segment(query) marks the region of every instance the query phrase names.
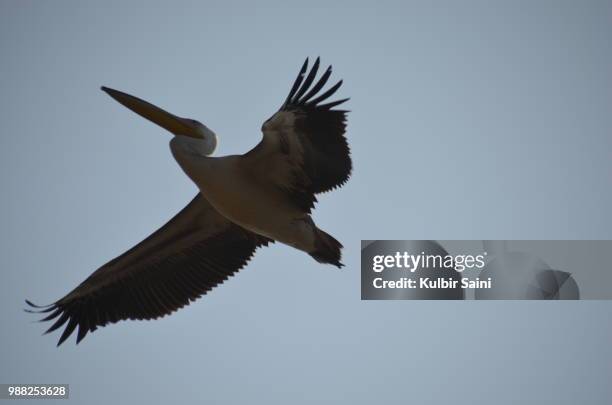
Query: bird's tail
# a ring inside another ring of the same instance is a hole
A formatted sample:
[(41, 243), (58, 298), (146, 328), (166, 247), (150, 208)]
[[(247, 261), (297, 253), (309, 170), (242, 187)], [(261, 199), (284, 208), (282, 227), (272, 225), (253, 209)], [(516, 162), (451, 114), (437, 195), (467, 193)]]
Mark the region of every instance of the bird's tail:
[(315, 238), (315, 250), (309, 253), (317, 262), (322, 263), (332, 264), (340, 268), (345, 265), (340, 262), (341, 256), (341, 249), (343, 248), (342, 244), (333, 237), (325, 232), (315, 227), (314, 226)]

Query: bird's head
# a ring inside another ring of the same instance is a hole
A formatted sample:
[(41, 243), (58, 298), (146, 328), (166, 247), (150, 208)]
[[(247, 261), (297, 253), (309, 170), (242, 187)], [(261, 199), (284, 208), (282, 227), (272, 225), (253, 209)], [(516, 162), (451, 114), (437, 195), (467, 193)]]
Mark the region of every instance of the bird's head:
[(199, 154), (207, 156), (212, 154), (216, 148), (217, 144), (217, 138), (215, 133), (199, 121), (192, 119), (179, 117), (164, 110), (146, 101), (126, 93), (103, 86), (101, 89), (121, 104), (138, 114), (162, 127), (178, 137), (183, 138), (184, 144), (191, 150)]

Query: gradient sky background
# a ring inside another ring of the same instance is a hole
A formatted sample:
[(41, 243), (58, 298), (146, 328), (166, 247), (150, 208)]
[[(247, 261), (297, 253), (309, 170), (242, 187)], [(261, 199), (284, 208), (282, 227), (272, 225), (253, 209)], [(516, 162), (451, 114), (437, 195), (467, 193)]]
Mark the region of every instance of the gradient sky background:
[[(70, 383), (73, 403), (194, 403), (398, 403), (513, 404), (517, 403), (608, 404), (612, 396), (612, 304), (608, 302), (360, 302), (359, 239), (612, 239), (612, 137), (612, 4), (608, 1), (541, 1), (329, 2), (158, 2), (0, 1), (0, 6), (0, 166), (1, 186), (0, 383)], [(99, 330), (76, 347), (73, 340), (56, 349), (57, 335), (40, 337), (45, 328), (22, 311), (24, 297), (45, 304), (65, 294), (100, 265), (139, 241), (181, 209), (197, 191), (168, 153), (169, 134), (123, 108), (98, 89), (103, 84), (143, 97), (177, 114), (202, 120), (220, 136), (219, 154), (244, 153), (260, 140), (259, 128), (284, 99), (305, 56), (320, 56), (346, 84), (338, 96), (351, 96), (348, 133), (356, 170), (344, 189), (321, 197), (314, 219), (345, 244), (343, 271), (317, 264), (305, 254), (280, 245), (260, 251), (247, 269), (205, 298), (169, 317), (155, 322), (125, 322)]]

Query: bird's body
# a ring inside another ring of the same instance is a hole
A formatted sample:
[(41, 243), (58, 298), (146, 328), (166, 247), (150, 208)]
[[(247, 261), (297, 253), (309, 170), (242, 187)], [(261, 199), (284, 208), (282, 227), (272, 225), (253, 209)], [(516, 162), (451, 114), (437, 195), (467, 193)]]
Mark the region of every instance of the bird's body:
[(170, 145), (173, 155), (183, 170), (198, 187), (201, 193), (212, 206), (226, 218), (252, 232), (286, 244), (308, 253), (315, 249), (315, 232), (314, 225), (309, 215), (305, 213), (289, 199), (267, 178), (254, 175), (249, 157), (238, 155), (219, 157), (206, 157), (191, 152), (182, 144), (189, 141), (180, 136), (172, 139)]
[(27, 301), (38, 312), (49, 314), (42, 321), (55, 320), (48, 333), (66, 324), (58, 346), (78, 327), (77, 343), (98, 327), (125, 319), (152, 319), (167, 315), (198, 298), (240, 270), (250, 259), (258, 248), (277, 241), (305, 252), (319, 262), (341, 267), (341, 243), (316, 226), (311, 216), (317, 194), (342, 186), (349, 178), (352, 167), (348, 145), (344, 136), (347, 111), (331, 109), (349, 99), (321, 104), (340, 87), (342, 80), (319, 95), (331, 74), (330, 66), (315, 83), (319, 62), (318, 58), (307, 76), (307, 59), (281, 109), (262, 125), (263, 138), (257, 146), (245, 154), (217, 157), (212, 156), (217, 144), (217, 136), (200, 122), (173, 115), (141, 99), (103, 86), (104, 91), (121, 104), (173, 133), (169, 146), (178, 164), (200, 191), (194, 199), (171, 220), (147, 238), (121, 255), (102, 266), (64, 297), (48, 306), (39, 307)]

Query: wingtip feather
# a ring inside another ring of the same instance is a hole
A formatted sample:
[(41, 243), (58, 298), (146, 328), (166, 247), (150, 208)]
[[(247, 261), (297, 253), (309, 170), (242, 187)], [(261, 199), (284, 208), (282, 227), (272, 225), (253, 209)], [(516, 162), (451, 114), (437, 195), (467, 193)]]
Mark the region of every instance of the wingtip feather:
[(77, 318), (78, 317), (75, 316), (71, 317), (69, 322), (65, 329), (64, 330), (58, 342), (57, 346), (61, 345), (73, 332), (78, 324)]
[(35, 304), (31, 301), (27, 299), (25, 299), (26, 304), (34, 308), (47, 308), (53, 305), (54, 304), (43, 305), (39, 305)]

